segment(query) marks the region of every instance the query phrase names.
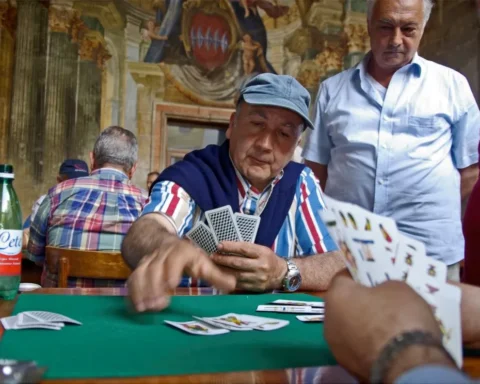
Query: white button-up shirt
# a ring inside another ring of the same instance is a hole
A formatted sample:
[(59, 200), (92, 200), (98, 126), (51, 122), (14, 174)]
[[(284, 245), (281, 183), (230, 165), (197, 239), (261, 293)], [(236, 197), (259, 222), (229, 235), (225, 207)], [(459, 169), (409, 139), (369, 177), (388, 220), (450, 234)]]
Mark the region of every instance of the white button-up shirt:
[(428, 255), (441, 260), (450, 265), (463, 259), (464, 249), (460, 209), (461, 203), (459, 170), (478, 162), (478, 148), (480, 123), (480, 113), (466, 78), (453, 70), (422, 58), (416, 55), (411, 63), (398, 70), (394, 75), (384, 95), (366, 74), (370, 53), (357, 66), (328, 79), (321, 84), (316, 104), (315, 126), (306, 143), (303, 156), (308, 160), (329, 166), (326, 194), (337, 199), (357, 204), (375, 213), (393, 218), (402, 232), (425, 243)]

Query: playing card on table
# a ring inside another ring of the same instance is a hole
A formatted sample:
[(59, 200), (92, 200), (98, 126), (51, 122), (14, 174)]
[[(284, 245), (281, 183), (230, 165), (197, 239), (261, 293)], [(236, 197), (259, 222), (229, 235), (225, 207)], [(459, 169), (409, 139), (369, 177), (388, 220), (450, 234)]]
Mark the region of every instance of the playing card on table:
[(256, 330), (266, 331), (270, 331), (282, 328), (288, 325), (290, 321), (271, 318), (262, 317), (258, 316), (246, 315), (239, 314), (241, 315), (237, 315), (240, 320), (252, 324), (252, 328)]
[(324, 308), (313, 308), (309, 306), (293, 306), (271, 305), (259, 305), (256, 311), (261, 312), (268, 312), (291, 313), (315, 314), (324, 314)]
[(219, 208), (210, 210), (205, 212), (205, 215), (209, 225), (214, 235), (217, 244), (223, 241), (234, 241), (238, 242), (241, 241), (241, 238), (233, 212), (231, 206), (226, 206)]
[(324, 315), (299, 315), (298, 314), (297, 319), (303, 322), (323, 322), (324, 320)]
[(214, 253), (217, 249), (217, 245), (214, 234), (212, 232), (204, 223), (198, 222), (185, 236), (190, 239), (201, 248), (208, 254)]
[(31, 311), (27, 312), (22, 312), (15, 316), (6, 317), (1, 319), (2, 324), (6, 330), (9, 329), (42, 329), (59, 330), (63, 328), (66, 323), (81, 325), (81, 323), (75, 320), (62, 315), (50, 312), (40, 311)]
[(232, 324), (229, 324), (225, 322), (221, 322), (217, 321), (218, 317), (201, 317), (193, 316), (193, 318), (202, 322), (204, 322), (214, 327), (219, 328), (235, 331), (250, 331), (254, 329), (252, 328), (244, 327), (240, 327), (236, 325)]
[(308, 301), (288, 300), (278, 299), (270, 303), (275, 305), (290, 306), (304, 306), (324, 308), (324, 302)]
[(261, 218), (258, 216), (249, 215), (238, 212), (234, 214), (237, 225), (242, 241), (247, 242), (254, 243), (257, 233)]
[(196, 335), (210, 336), (224, 334), (229, 332), (229, 330), (225, 329), (216, 328), (209, 325), (203, 322), (196, 321), (180, 322), (176, 322), (172, 321), (164, 320), (165, 323), (176, 328), (188, 333)]
[(243, 319), (240, 315), (233, 313), (227, 313), (227, 314), (215, 317), (206, 318), (219, 324), (224, 324), (231, 327), (247, 329), (249, 330), (253, 329), (254, 321), (250, 319)]
[(77, 325), (81, 325), (82, 323), (78, 321), (63, 315), (51, 312), (41, 311), (28, 311), (20, 313), (24, 316), (24, 321), (32, 321), (33, 318), (41, 322), (46, 323), (68, 323)]

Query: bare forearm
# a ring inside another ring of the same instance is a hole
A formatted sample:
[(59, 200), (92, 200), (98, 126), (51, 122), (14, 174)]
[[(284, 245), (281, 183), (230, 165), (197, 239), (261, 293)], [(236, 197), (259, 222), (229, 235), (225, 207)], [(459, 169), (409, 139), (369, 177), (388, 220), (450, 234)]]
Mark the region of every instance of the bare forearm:
[(301, 289), (311, 291), (320, 291), (327, 290), (333, 277), (341, 270), (346, 268), (341, 255), (339, 251), (336, 251), (315, 255), (310, 257), (296, 258), (294, 259), (300, 271), (302, 278), (302, 282)]
[(469, 197), (478, 179), (479, 173), (478, 164), (475, 164), (460, 170), (461, 182), (461, 196), (462, 202)]
[(134, 270), (142, 258), (146, 255), (150, 254), (170, 242), (179, 240), (173, 229), (164, 219), (157, 214), (149, 214), (137, 220), (132, 226), (128, 232), (122, 244), (122, 255), (126, 263)]
[(315, 175), (318, 179), (323, 192), (324, 191), (325, 191), (327, 179), (328, 179), (328, 166), (326, 165), (320, 164), (306, 160), (305, 162), (308, 167), (311, 168)]

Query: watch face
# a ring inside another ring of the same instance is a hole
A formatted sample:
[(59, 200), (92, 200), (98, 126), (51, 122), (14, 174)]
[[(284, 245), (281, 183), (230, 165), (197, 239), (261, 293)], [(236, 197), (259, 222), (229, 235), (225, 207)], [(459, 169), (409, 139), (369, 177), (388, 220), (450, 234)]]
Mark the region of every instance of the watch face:
[(295, 275), (297, 276), (293, 276), (289, 281), (288, 288), (289, 291), (297, 291), (301, 284), (301, 276), (299, 275)]

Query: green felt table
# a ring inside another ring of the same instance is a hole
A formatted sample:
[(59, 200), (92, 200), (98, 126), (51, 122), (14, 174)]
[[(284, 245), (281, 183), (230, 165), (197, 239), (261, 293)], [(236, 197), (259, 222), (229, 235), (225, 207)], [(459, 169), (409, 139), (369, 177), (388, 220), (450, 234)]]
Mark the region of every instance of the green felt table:
[[(0, 358), (23, 360), (34, 360), (40, 365), (48, 368), (46, 378), (52, 379), (75, 378), (103, 378), (175, 375), (258, 370), (270, 370), (299, 367), (334, 365), (335, 361), (323, 337), (323, 323), (301, 323), (294, 314), (266, 313), (256, 313), (256, 307), (276, 299), (292, 299), (292, 295), (284, 294), (195, 296), (174, 296), (169, 308), (160, 313), (136, 314), (129, 310), (124, 297), (106, 296), (35, 295), (21, 295), (14, 309), (13, 314), (25, 311), (38, 310), (57, 312), (81, 321), (83, 326), (68, 325), (60, 331), (36, 330), (6, 331), (0, 343)], [(231, 332), (223, 335), (209, 336), (191, 335), (166, 325), (163, 320), (182, 321), (192, 320), (192, 315), (203, 316), (218, 316), (230, 312), (265, 316), (289, 320), (290, 324), (284, 328), (272, 331)], [(304, 294), (295, 294), (295, 300), (321, 301), (316, 297)]]

